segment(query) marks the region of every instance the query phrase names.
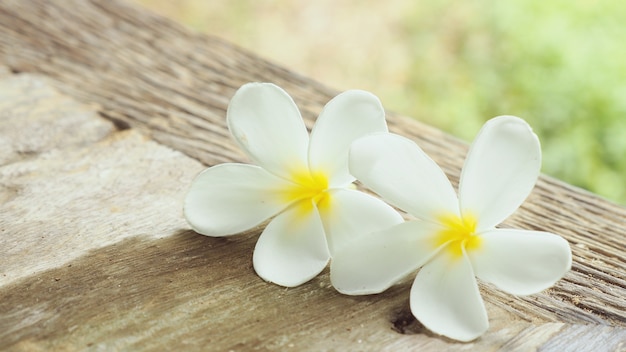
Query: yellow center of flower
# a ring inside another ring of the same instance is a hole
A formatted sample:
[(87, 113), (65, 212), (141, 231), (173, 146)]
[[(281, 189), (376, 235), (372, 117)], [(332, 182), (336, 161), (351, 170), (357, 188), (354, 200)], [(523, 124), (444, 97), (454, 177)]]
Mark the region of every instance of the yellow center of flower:
[(295, 184), (284, 191), (285, 202), (291, 203), (298, 202), (298, 206), (302, 212), (309, 211), (315, 203), (320, 209), (329, 206), (329, 197), (327, 192), (328, 188), (328, 178), (323, 172), (311, 172), (306, 168), (302, 168), (293, 173), (292, 172), (291, 181)]
[(456, 258), (460, 258), (463, 254), (463, 250), (468, 251), (478, 249), (481, 245), (481, 238), (476, 235), (476, 229), (477, 221), (475, 217), (470, 214), (465, 215), (461, 217), (451, 214), (445, 214), (438, 217), (439, 222), (445, 227), (435, 236), (435, 245), (438, 247), (446, 243), (448, 243), (444, 251)]

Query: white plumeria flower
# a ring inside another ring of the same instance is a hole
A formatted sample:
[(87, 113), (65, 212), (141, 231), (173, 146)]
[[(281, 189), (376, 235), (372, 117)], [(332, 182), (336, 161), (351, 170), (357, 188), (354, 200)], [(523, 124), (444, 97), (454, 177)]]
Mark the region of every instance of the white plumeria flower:
[(297, 106), (288, 94), (276, 85), (265, 83), (250, 83), (241, 87), (231, 99), (227, 112), (227, 120), (230, 131), (238, 143), (257, 165), (227, 163), (208, 168), (193, 181), (184, 203), (184, 215), (195, 232), (210, 236), (227, 236), (248, 230), (272, 218), (258, 239), (253, 257), (254, 270), (265, 280), (287, 287), (297, 286), (313, 278), (325, 268), (332, 252), (357, 236), (402, 222), (402, 217), (388, 205), (379, 199), (356, 190), (352, 182), (356, 179), (348, 172), (348, 150), (352, 141), (367, 134), (387, 131), (384, 111), (377, 97), (367, 92), (354, 90), (339, 94), (326, 105), (313, 127), (310, 138)]
[(336, 289), (345, 294), (369, 294), (381, 292), (420, 267), (411, 290), (409, 307), (416, 318), (431, 331), (457, 340), (468, 341), (475, 339), (488, 329), (488, 317), (474, 276), (512, 294), (525, 295), (536, 293), (550, 287), (571, 268), (571, 252), (568, 242), (559, 236), (545, 232), (494, 228), (521, 205), (533, 188), (540, 173), (541, 154), (539, 140), (525, 121), (511, 116), (501, 116), (488, 121), (482, 128), (471, 147), (461, 174), (458, 197), (442, 170), (413, 142), (401, 136), (389, 134), (376, 134), (364, 137), (354, 142), (350, 154), (350, 171), (365, 185), (399, 208), (418, 218), (366, 236), (335, 254), (331, 266), (331, 280)]

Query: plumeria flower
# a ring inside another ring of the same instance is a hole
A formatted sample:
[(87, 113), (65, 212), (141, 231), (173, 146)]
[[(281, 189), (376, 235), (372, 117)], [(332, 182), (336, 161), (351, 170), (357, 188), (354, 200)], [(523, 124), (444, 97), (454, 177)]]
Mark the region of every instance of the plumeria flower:
[(278, 86), (267, 83), (250, 83), (241, 87), (231, 99), (227, 112), (227, 124), (236, 141), (257, 165), (230, 163), (209, 167), (192, 182), (184, 203), (184, 215), (195, 232), (209, 236), (228, 236), (251, 229), (271, 219), (258, 239), (253, 256), (253, 268), (263, 279), (287, 287), (296, 286), (313, 278), (325, 268), (332, 252), (364, 233), (385, 228), (403, 221), (401, 216), (391, 207), (379, 199), (356, 190), (353, 184), (354, 178), (348, 171), (348, 149), (353, 140), (370, 133), (387, 131), (384, 111), (378, 99), (370, 93), (354, 90), (339, 94), (325, 106), (309, 135), (299, 111), (291, 97)]
[(488, 319), (475, 276), (511, 294), (524, 295), (536, 293), (550, 287), (571, 268), (571, 251), (567, 241), (552, 233), (499, 228), (494, 227), (515, 211), (530, 193), (539, 175), (541, 156), (539, 140), (525, 121), (511, 116), (501, 116), (488, 121), (483, 127), (470, 148), (461, 175), (458, 196), (443, 172), (415, 143), (401, 136), (390, 134), (374, 134), (355, 141), (350, 151), (350, 171), (362, 182), (392, 204), (418, 218), (363, 237), (357, 242), (336, 253), (331, 264), (331, 282), (340, 292), (353, 295), (379, 293), (422, 266), (413, 283), (410, 295), (410, 308), (415, 317), (431, 331), (457, 340), (468, 341), (475, 339), (488, 329)]

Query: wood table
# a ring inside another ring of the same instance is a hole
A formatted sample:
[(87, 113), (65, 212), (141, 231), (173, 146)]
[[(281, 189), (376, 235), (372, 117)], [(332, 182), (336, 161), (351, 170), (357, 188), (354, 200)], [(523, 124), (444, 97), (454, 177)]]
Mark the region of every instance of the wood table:
[[(626, 350), (626, 208), (544, 175), (525, 204), (504, 226), (555, 232), (568, 240), (573, 250), (573, 268), (555, 287), (528, 297), (514, 297), (485, 284), (480, 284), (492, 325), (487, 333), (471, 343), (458, 343), (431, 334), (412, 317), (407, 304), (412, 277), (378, 295), (352, 297), (339, 294), (330, 286), (328, 271), (300, 287), (285, 288), (263, 282), (252, 270), (252, 251), (260, 229), (228, 238), (209, 238), (192, 232), (182, 217), (182, 200), (193, 177), (207, 166), (225, 162), (248, 162), (231, 138), (225, 124), (225, 109), (236, 88), (249, 81), (275, 82), (293, 96), (310, 128), (325, 103), (338, 92), (317, 82), (280, 67), (217, 38), (194, 33), (181, 26), (128, 3), (108, 0), (1, 0), (0, 5), (0, 350), (46, 351), (51, 350), (213, 350), (217, 351), (278, 350), (352, 350), (391, 351), (408, 350), (605, 351)], [(412, 119), (388, 113), (389, 130), (417, 141), (456, 183), (467, 148), (465, 143)]]

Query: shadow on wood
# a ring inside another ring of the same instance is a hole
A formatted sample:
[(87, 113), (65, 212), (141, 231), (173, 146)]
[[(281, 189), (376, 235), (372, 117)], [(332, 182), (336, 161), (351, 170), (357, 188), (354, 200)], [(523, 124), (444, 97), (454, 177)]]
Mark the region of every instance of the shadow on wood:
[[(222, 238), (213, 238), (199, 235), (191, 231), (182, 231), (167, 238), (159, 239), (136, 237), (93, 251), (63, 267), (41, 272), (34, 276), (17, 281), (0, 291), (0, 309), (3, 313), (0, 340), (5, 347), (17, 342), (20, 347), (45, 342), (46, 346), (57, 349), (94, 346), (120, 347), (137, 348), (158, 347), (165, 342), (188, 343), (193, 346), (212, 344), (226, 349), (247, 346), (268, 345), (282, 346), (283, 339), (299, 346), (307, 346), (326, 336), (330, 338), (351, 335), (365, 340), (369, 332), (361, 326), (389, 313), (387, 308), (404, 300), (404, 288), (373, 297), (354, 297), (339, 295), (329, 286), (327, 273), (300, 287), (288, 289), (263, 282), (255, 273), (251, 265), (251, 255), (258, 233)], [(378, 303), (379, 309), (367, 312), (364, 308)], [(392, 334), (390, 325), (381, 329)]]

